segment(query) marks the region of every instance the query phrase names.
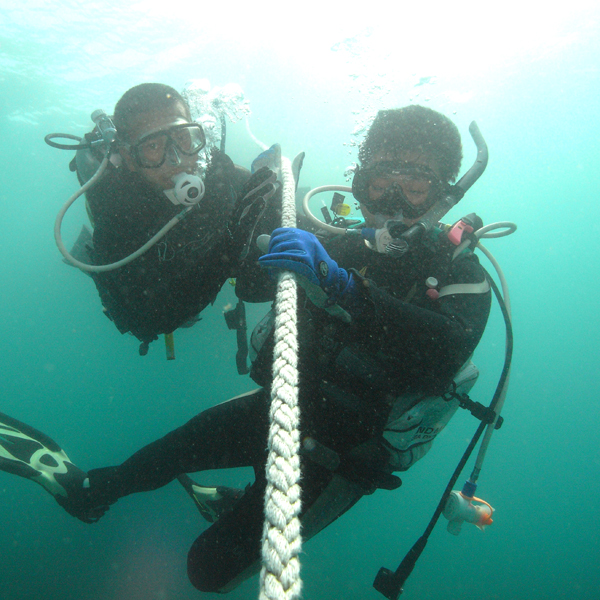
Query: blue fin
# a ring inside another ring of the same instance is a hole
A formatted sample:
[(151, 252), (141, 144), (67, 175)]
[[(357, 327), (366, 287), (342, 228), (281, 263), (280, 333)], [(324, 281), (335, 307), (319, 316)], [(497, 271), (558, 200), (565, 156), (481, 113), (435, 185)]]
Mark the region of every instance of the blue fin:
[(261, 168), (266, 166), (276, 173), (278, 181), (281, 181), (281, 148), (280, 144), (275, 144), (263, 152), (252, 162), (251, 171), (253, 174)]

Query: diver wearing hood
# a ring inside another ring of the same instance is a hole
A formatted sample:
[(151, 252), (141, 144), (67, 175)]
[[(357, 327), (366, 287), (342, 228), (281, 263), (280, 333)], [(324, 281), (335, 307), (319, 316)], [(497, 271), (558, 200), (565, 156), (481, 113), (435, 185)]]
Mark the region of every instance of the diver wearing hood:
[[(252, 278), (256, 256), (246, 254), (254, 247), (247, 238), (264, 212), (264, 205), (274, 192), (275, 175), (267, 169), (253, 174), (235, 165), (228, 156), (215, 149), (210, 154), (204, 182), (196, 177), (197, 185), (192, 187), (194, 206), (181, 221), (147, 252), (130, 263), (115, 270), (93, 274), (106, 313), (122, 333), (131, 332), (142, 342), (140, 353), (147, 351), (147, 345), (159, 335), (195, 321), (199, 313), (213, 301), (226, 279), (245, 275)], [(133, 253), (142, 246), (168, 222), (182, 212), (182, 206), (176, 200), (172, 189), (179, 179), (194, 176), (198, 167), (198, 153), (206, 146), (202, 126), (192, 121), (188, 105), (177, 91), (166, 85), (150, 83), (138, 85), (126, 92), (116, 105), (113, 119), (117, 132), (118, 153), (98, 182), (86, 194), (90, 216), (94, 227), (91, 257), (95, 265), (112, 264)], [(265, 218), (261, 231), (270, 231), (272, 224)], [(252, 204), (257, 210), (248, 210)]]
[[(380, 111), (375, 119), (359, 152), (360, 165), (356, 166), (352, 186), (352, 193), (359, 202), (368, 227), (381, 226), (389, 219), (402, 220), (408, 226), (412, 224), (427, 211), (450, 190), (459, 170), (462, 159), (462, 147), (459, 132), (451, 121), (433, 110), (414, 105), (401, 109)], [(398, 142), (393, 148), (389, 143), (390, 138)]]

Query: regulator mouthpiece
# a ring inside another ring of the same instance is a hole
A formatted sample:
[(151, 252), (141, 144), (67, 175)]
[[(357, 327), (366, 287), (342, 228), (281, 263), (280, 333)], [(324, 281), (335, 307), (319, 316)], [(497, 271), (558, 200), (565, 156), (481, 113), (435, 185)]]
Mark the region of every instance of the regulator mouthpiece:
[(168, 199), (175, 205), (182, 205), (188, 207), (199, 203), (205, 195), (205, 186), (201, 178), (196, 175), (191, 175), (184, 172), (173, 177), (174, 188), (163, 191)]
[(406, 227), (401, 220), (393, 219), (385, 222), (382, 227), (375, 229), (365, 227), (361, 229), (362, 236), (367, 241), (370, 248), (380, 253), (386, 254), (395, 257), (403, 256), (408, 250), (408, 244), (400, 236), (397, 232), (406, 230)]
[[(465, 496), (462, 492), (455, 490), (451, 492), (447, 501), (443, 514), (449, 521), (447, 530), (454, 535), (459, 535), (463, 522), (473, 523), (483, 532), (485, 527), (492, 524), (492, 517), (494, 510), (488, 503), (478, 498)], [(473, 504), (474, 501), (480, 504)]]

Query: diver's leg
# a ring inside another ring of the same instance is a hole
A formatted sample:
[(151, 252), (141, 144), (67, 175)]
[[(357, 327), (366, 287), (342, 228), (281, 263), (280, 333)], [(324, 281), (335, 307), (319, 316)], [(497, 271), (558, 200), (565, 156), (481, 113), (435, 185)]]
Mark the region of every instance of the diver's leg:
[(251, 567), (260, 564), (260, 542), (262, 533), (265, 484), (264, 472), (261, 472), (252, 486), (247, 489), (244, 495), (230, 512), (224, 515), (197, 538), (188, 554), (188, 575), (191, 583), (202, 592), (225, 592), (228, 585), (232, 584), (242, 573), (249, 571), (241, 581), (257, 571)]
[[(235, 505), (231, 511), (225, 514), (214, 524), (197, 538), (188, 555), (188, 575), (194, 587), (204, 592), (228, 592), (260, 570), (260, 550), (264, 518), (264, 497), (266, 485), (264, 468), (257, 472), (256, 481), (245, 491), (244, 495)], [(315, 504), (334, 476), (332, 472), (308, 460), (302, 460), (302, 509), (300, 517), (302, 521), (306, 512)], [(335, 517), (328, 517), (327, 522), (318, 527), (311, 522), (311, 536), (331, 522), (349, 507), (351, 503), (347, 503)], [(263, 458), (266, 464), (266, 448)]]
[(132, 493), (153, 490), (165, 485), (181, 474), (211, 469), (230, 468), (245, 466), (259, 467), (263, 461), (268, 429), (268, 398), (264, 390), (260, 389), (238, 397), (204, 411), (184, 425), (138, 451), (120, 466), (94, 469), (89, 472), (91, 490), (97, 497), (99, 502), (112, 503), (122, 497)]
[[(357, 462), (350, 454), (353, 448), (371, 438), (382, 416), (365, 411), (366, 415), (351, 406), (329, 402), (321, 395), (305, 393), (301, 398), (303, 411), (302, 436), (311, 435), (318, 441), (325, 440), (329, 449), (341, 459), (339, 465), (322, 463), (308, 453), (303, 454), (301, 462), (302, 507), (300, 516), (304, 535), (307, 539), (315, 535), (352, 507), (366, 493), (371, 493), (377, 486), (372, 477), (378, 474), (382, 459), (375, 450), (356, 458)], [(267, 417), (265, 407), (264, 426), (258, 439), (263, 443), (256, 448), (262, 455), (255, 463), (256, 481), (228, 513), (224, 515), (195, 541), (188, 555), (188, 575), (194, 586), (204, 592), (228, 592), (260, 569), (260, 542), (263, 530), (265, 481), (264, 466), (266, 462)]]

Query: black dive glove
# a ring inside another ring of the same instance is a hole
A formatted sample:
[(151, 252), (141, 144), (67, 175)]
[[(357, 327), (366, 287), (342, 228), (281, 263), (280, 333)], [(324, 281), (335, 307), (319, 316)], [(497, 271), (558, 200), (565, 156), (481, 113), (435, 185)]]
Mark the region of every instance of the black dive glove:
[(240, 262), (245, 259), (249, 251), (256, 226), (275, 195), (279, 188), (275, 173), (266, 166), (260, 169), (252, 175), (243, 188), (240, 201), (235, 206), (227, 226), (233, 239), (234, 248)]
[[(73, 481), (73, 485), (65, 486), (68, 496), (55, 495), (55, 499), (69, 514), (86, 523), (95, 523), (104, 515), (109, 508), (108, 504), (97, 496), (89, 487), (84, 487), (84, 482), (77, 482), (77, 486)], [(85, 483), (89, 486), (89, 479), (85, 478)]]

